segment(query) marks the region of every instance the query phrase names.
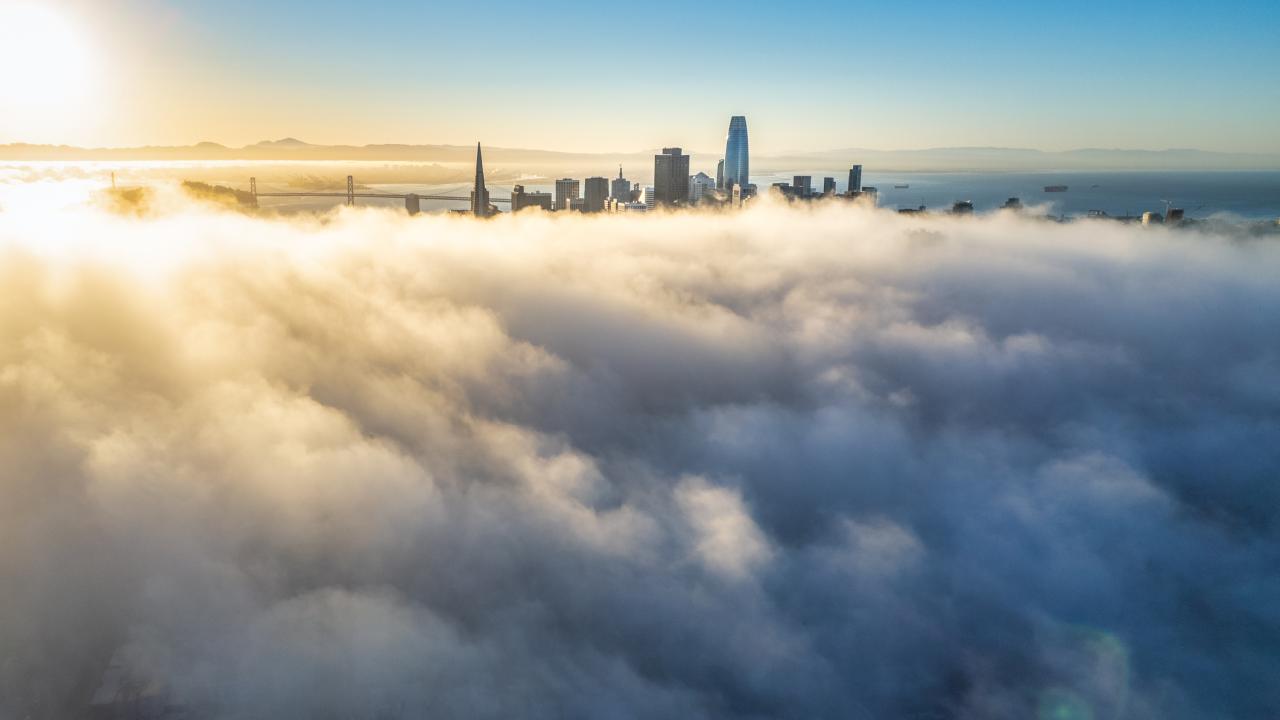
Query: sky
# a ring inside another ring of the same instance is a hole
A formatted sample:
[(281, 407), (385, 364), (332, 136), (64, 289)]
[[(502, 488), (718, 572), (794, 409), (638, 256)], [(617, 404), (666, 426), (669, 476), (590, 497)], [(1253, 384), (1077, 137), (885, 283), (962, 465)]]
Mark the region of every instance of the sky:
[(635, 151), (672, 144), (703, 152), (721, 147), (730, 114), (748, 116), (754, 153), (854, 148), (899, 149), (958, 146), (1030, 147), (1049, 150), (1095, 147), (1280, 152), (1279, 42), (1280, 4), (1267, 0), (1032, 3), (975, 2), (668, 2), (617, 4), (568, 2), (360, 3), (325, 0), (112, 0), (0, 0), (0, 122), (0, 142), (60, 143), (102, 147), (216, 142), (233, 146), (289, 136), (324, 144), (484, 142), (489, 145), (594, 152)]

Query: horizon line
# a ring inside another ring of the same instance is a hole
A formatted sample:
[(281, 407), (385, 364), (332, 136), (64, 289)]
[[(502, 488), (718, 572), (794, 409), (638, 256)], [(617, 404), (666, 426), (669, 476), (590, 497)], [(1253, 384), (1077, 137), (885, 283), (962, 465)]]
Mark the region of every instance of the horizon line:
[[(0, 142), (0, 148), (42, 148), (99, 152), (118, 152), (134, 150), (167, 150), (202, 149), (235, 151), (244, 150), (334, 149), (346, 148), (363, 149), (396, 147), (423, 148), (470, 149), (472, 144), (405, 142), (343, 143), (311, 143), (290, 136), (274, 140), (263, 140), (241, 146), (229, 145), (206, 139), (186, 144), (161, 144), (89, 146), (60, 143), (39, 143), (20, 141)], [(1086, 146), (1055, 150), (1031, 147), (988, 145), (942, 145), (938, 146), (884, 148), (848, 146), (813, 150), (792, 149), (788, 150), (753, 153), (755, 157), (781, 157), (846, 152), (891, 153), (912, 153), (950, 151), (993, 151), (1050, 154), (1063, 154), (1087, 152), (1170, 153), (1184, 152), (1232, 156), (1280, 156), (1280, 151), (1255, 151), (1213, 150), (1195, 147), (1170, 147), (1158, 148)], [(522, 151), (569, 155), (601, 156), (620, 155), (643, 155), (662, 150), (661, 146), (631, 150), (586, 151), (500, 145), (484, 145), (491, 150)], [(718, 151), (686, 150), (687, 154), (714, 155)]]

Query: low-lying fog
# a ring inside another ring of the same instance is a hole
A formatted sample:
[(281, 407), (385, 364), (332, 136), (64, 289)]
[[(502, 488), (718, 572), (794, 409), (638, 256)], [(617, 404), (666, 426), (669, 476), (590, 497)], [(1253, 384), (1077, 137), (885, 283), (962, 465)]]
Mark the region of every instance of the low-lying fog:
[(317, 217), (263, 219), (196, 203), (165, 190), (142, 216), (49, 198), (78, 181), (52, 177), (5, 190), (0, 223), (0, 719), (78, 717), (119, 697), (159, 698), (200, 718), (1262, 718), (1280, 710), (1280, 244), (1112, 223), (1052, 224), (1011, 215), (913, 218), (846, 204), (790, 208), (765, 202), (741, 213), (592, 217), (505, 216), (488, 222), (356, 207)]

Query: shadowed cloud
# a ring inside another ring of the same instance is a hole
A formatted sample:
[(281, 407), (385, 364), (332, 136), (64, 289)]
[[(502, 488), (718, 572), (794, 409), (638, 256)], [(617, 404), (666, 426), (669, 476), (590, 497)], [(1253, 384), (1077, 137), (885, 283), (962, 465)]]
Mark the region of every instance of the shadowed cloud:
[(318, 219), (262, 220), (191, 204), (160, 191), (154, 215), (118, 218), (91, 208), (0, 211), (0, 719), (82, 714), (111, 657), (179, 705), (216, 717), (701, 718), (1128, 718), (1261, 717), (1280, 709), (1280, 595), (1276, 473), (1280, 466), (1280, 246), (1193, 233), (1089, 222), (1058, 225), (1004, 215), (967, 219), (911, 218), (849, 206), (640, 217), (504, 217), (488, 222), (349, 209)]

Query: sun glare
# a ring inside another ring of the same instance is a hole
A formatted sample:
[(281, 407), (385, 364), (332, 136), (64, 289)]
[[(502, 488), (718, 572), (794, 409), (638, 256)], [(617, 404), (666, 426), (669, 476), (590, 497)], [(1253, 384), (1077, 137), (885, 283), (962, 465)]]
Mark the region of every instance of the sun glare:
[(29, 122), (56, 121), (64, 119), (56, 115), (79, 109), (92, 90), (91, 76), (93, 67), (87, 43), (77, 27), (55, 8), (40, 3), (5, 0), (0, 0), (0, 106), (5, 112)]

